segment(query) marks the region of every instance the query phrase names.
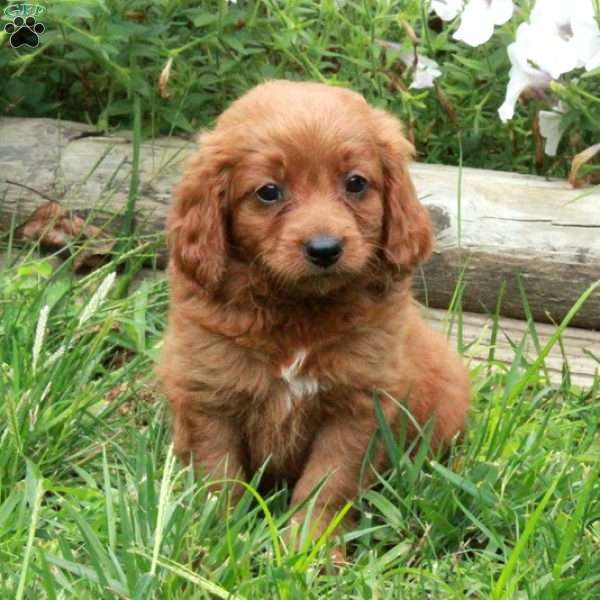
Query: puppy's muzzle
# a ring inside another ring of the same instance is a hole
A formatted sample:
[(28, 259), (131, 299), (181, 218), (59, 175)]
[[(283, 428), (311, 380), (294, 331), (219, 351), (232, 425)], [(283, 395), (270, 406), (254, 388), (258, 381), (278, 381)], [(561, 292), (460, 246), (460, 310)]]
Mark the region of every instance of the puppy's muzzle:
[(304, 246), (305, 255), (308, 261), (317, 266), (324, 268), (331, 266), (337, 262), (343, 253), (343, 245), (342, 240), (332, 236), (326, 235), (322, 235), (313, 238), (307, 241)]

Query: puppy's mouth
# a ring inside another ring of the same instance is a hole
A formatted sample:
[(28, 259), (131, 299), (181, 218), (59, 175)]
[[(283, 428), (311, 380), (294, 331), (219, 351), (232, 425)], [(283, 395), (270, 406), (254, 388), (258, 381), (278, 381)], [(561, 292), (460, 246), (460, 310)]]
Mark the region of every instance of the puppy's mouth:
[(365, 265), (357, 258), (355, 249), (340, 239), (329, 235), (319, 235), (290, 246), (284, 246), (281, 251), (262, 254), (259, 261), (272, 285), (280, 293), (291, 296), (325, 296), (336, 292), (354, 281), (361, 276)]
[(340, 290), (356, 278), (357, 274), (340, 263), (324, 268), (306, 262), (301, 269), (298, 265), (290, 269), (275, 268), (267, 263), (263, 263), (264, 272), (270, 281), (273, 289), (287, 296), (325, 296)]
[(293, 286), (297, 291), (305, 295), (314, 295), (323, 296), (338, 291), (347, 285), (356, 278), (357, 274), (347, 269), (341, 264), (337, 264), (333, 266), (325, 268), (321, 268), (310, 265), (303, 274), (296, 279)]
[(322, 298), (334, 296), (347, 287), (347, 282), (335, 281), (329, 278), (325, 280), (306, 280), (298, 283), (294, 290), (290, 290), (288, 295), (291, 297), (304, 298)]

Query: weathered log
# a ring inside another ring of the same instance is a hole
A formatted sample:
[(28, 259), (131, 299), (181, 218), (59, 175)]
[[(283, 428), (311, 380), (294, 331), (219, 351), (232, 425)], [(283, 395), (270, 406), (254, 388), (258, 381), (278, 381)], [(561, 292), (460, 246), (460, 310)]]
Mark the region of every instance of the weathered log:
[[(460, 330), (457, 321), (448, 311), (430, 309), (425, 312), (425, 316), (434, 328), (449, 336), (452, 345), (460, 349), (471, 368), (482, 363), (489, 367), (491, 356), (494, 362), (508, 366), (514, 362), (517, 352), (531, 364), (540, 355), (530, 331), (533, 325), (541, 348), (545, 346), (556, 331), (553, 325), (536, 323), (531, 325), (524, 321), (503, 317), (495, 324), (492, 318), (485, 315), (467, 312), (463, 312)], [(542, 371), (554, 385), (560, 384), (564, 376), (564, 367), (568, 365), (570, 381), (574, 384), (586, 388), (591, 387), (595, 378), (600, 371), (600, 332), (568, 327), (563, 333), (560, 344), (554, 344), (545, 358)], [(600, 399), (600, 389), (593, 398)], [(493, 337), (494, 328), (497, 335)], [(459, 334), (461, 343), (459, 347)]]
[[(505, 289), (501, 311), (504, 316), (520, 318), (524, 316), (522, 288), (536, 320), (549, 322), (560, 321), (589, 285), (600, 279), (600, 189), (574, 190), (564, 181), (550, 181), (537, 177), (474, 169), (463, 169), (459, 195), (459, 170), (453, 167), (415, 164), (412, 173), (416, 187), (431, 212), (437, 227), (437, 243), (434, 255), (424, 268), (424, 277), (415, 277), (415, 285), (431, 307), (443, 307), (450, 303), (458, 278), (464, 282), (463, 308), (477, 312), (494, 311), (503, 285)], [(582, 327), (600, 328), (600, 293), (596, 292), (583, 306), (571, 323)]]
[[(547, 181), (539, 177), (474, 169), (415, 163), (410, 169), (419, 195), (431, 213), (437, 229), (438, 240), (434, 256), (415, 278), (415, 286), (421, 299), (433, 307), (445, 307), (451, 301), (459, 278), (464, 282), (463, 308), (477, 312), (494, 311), (502, 285), (505, 290), (501, 313), (513, 317), (524, 317), (519, 277), (535, 320), (560, 321), (585, 289), (600, 277), (600, 189), (574, 190), (564, 181)], [(6, 229), (11, 222), (20, 222), (49, 197), (85, 215), (99, 216), (123, 211), (129, 188), (132, 152), (131, 135), (126, 132), (111, 136), (97, 136), (92, 127), (83, 124), (46, 119), (0, 118), (0, 226)], [(141, 186), (136, 208), (138, 231), (162, 231), (171, 191), (181, 172), (181, 163), (195, 145), (192, 141), (164, 137), (144, 142), (141, 151)], [(572, 323), (581, 327), (600, 328), (600, 293), (595, 293), (580, 310)]]
[[(50, 119), (5, 118), (0, 118), (0, 226), (7, 228), (14, 218), (17, 224), (50, 198), (59, 202), (66, 208), (102, 221), (104, 215), (123, 213), (128, 196), (132, 164), (132, 137), (129, 131), (110, 136), (97, 136), (93, 128), (84, 124)], [(179, 138), (162, 137), (142, 143), (140, 162), (140, 186), (136, 209), (136, 219), (139, 229), (145, 232), (162, 231), (172, 189), (181, 173), (181, 162), (196, 144)]]

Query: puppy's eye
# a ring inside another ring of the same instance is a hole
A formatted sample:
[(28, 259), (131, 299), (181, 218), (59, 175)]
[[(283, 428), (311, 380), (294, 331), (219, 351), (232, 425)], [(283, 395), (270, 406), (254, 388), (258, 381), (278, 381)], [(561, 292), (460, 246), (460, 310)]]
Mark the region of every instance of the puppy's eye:
[(354, 174), (356, 175), (350, 175), (345, 181), (345, 189), (347, 193), (355, 195), (363, 193), (366, 189), (368, 185), (367, 181), (364, 177)]
[(281, 199), (282, 195), (282, 191), (276, 184), (272, 183), (268, 183), (258, 188), (255, 193), (259, 200), (264, 203), (269, 204), (273, 203)]

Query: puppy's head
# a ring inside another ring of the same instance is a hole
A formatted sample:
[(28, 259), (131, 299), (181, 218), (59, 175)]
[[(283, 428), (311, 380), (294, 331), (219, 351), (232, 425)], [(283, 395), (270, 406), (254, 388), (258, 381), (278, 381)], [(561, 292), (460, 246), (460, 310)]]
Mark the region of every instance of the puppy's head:
[(209, 290), (217, 290), (226, 273), (228, 259), (236, 258), (294, 292), (324, 294), (339, 288), (358, 276), (382, 271), (373, 267), (383, 264), (399, 272), (409, 272), (430, 253), (432, 242), (431, 226), (425, 210), (418, 201), (406, 168), (414, 150), (404, 137), (399, 122), (389, 114), (369, 106), (361, 96), (350, 91), (314, 83), (270, 82), (252, 89), (219, 117), (215, 129), (201, 136), (199, 151), (191, 160), (176, 194), (176, 202), (169, 221), (171, 255), (177, 268)]

